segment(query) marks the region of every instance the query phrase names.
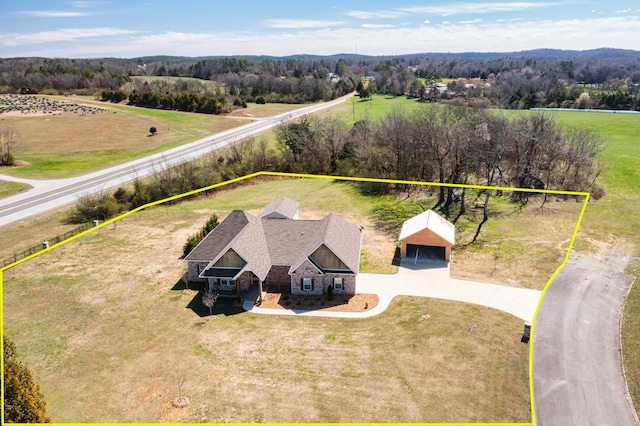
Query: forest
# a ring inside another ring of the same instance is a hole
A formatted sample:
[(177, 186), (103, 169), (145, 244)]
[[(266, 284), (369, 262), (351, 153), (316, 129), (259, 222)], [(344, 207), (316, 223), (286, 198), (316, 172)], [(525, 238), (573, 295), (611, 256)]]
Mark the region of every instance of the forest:
[[(172, 86), (170, 94), (160, 83), (146, 85), (142, 90), (121, 91), (135, 76), (186, 77), (215, 82), (215, 89), (199, 95), (209, 100), (209, 106), (195, 109), (213, 113), (224, 112), (224, 106), (245, 102), (306, 103), (332, 99), (354, 91), (363, 80), (369, 82), (366, 92), (397, 96), (421, 97), (430, 101), (508, 109), (553, 108), (604, 109), (640, 111), (640, 52), (615, 49), (598, 49), (587, 51), (540, 50), (506, 53), (462, 53), (458, 54), (430, 53), (385, 57), (356, 55), (269, 57), (213, 57), (209, 58), (157, 57), (122, 59), (0, 58), (0, 93), (86, 94), (100, 97), (104, 91), (122, 92), (133, 104), (155, 108), (175, 109), (176, 97), (189, 93), (188, 84)], [(437, 81), (447, 85), (447, 90), (435, 91)], [(147, 103), (141, 99), (147, 94)]]

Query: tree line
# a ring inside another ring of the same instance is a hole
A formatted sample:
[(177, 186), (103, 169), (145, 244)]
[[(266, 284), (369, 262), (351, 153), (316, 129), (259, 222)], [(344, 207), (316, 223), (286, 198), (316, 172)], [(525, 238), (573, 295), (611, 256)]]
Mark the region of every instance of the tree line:
[[(427, 104), (412, 114), (398, 108), (378, 122), (364, 119), (351, 126), (335, 117), (305, 117), (297, 121), (283, 124), (276, 129), (276, 147), (266, 137), (252, 138), (217, 151), (196, 161), (161, 170), (145, 180), (137, 180), (131, 186), (118, 188), (114, 194), (101, 193), (83, 198), (70, 217), (71, 222), (85, 222), (94, 219), (105, 219), (121, 212), (158, 200), (259, 171), (277, 171), (415, 181), (428, 181), (446, 184), (473, 184), (490, 186), (587, 191), (596, 199), (604, 195), (603, 189), (596, 183), (602, 167), (597, 158), (603, 143), (597, 134), (589, 130), (561, 128), (548, 113), (536, 112), (525, 115), (511, 116), (484, 109), (442, 105)], [(439, 185), (433, 194), (435, 201), (432, 207), (454, 222), (468, 211), (467, 190)], [(392, 194), (407, 191), (407, 186), (361, 183), (361, 190), (378, 194)], [(481, 191), (483, 216), (475, 237), (479, 236), (483, 225), (489, 218), (489, 200), (498, 191)], [(548, 197), (518, 191), (507, 194), (513, 202), (526, 204), (534, 197), (544, 204)]]
[(183, 93), (176, 96), (169, 93), (163, 95), (150, 91), (142, 93), (135, 91), (128, 96), (122, 91), (112, 91), (104, 90), (101, 95), (101, 100), (118, 103), (125, 99), (128, 99), (128, 104), (140, 107), (158, 109), (173, 110), (212, 114), (220, 114), (224, 112), (229, 112), (235, 107), (247, 108), (247, 102), (237, 96), (232, 101), (229, 96), (221, 95), (215, 96), (190, 93)]
[[(640, 110), (640, 52), (610, 49), (600, 49), (585, 52), (544, 50), (512, 53), (475, 53), (455, 54), (431, 53), (384, 57), (354, 55), (285, 57), (231, 57), (202, 59), (169, 57), (153, 57), (129, 59), (84, 59), (12, 58), (0, 59), (0, 92), (13, 93), (17, 92), (62, 94), (71, 93), (99, 95), (104, 90), (120, 91), (135, 76), (164, 76), (189, 77), (216, 82), (218, 87), (233, 99), (237, 96), (250, 103), (260, 98), (268, 102), (300, 103), (331, 99), (353, 91), (363, 78), (374, 82), (378, 93), (397, 96), (406, 95), (448, 102), (470, 104), (472, 99), (492, 107), (523, 109), (536, 107), (595, 108)], [(433, 83), (448, 78), (449, 91), (440, 94), (430, 93)], [(166, 92), (157, 90), (158, 96), (164, 96)]]
[[(395, 109), (379, 122), (365, 119), (357, 122), (350, 128), (336, 118), (319, 119), (308, 117), (294, 123), (288, 123), (279, 127), (276, 134), (289, 170), (322, 174), (338, 174), (407, 180), (428, 181), (450, 184), (473, 184), (540, 189), (559, 189), (575, 191), (590, 191), (596, 195), (602, 192), (595, 182), (601, 170), (596, 158), (602, 147), (602, 139), (590, 130), (562, 129), (550, 115), (538, 112), (514, 118), (485, 109), (429, 104), (411, 114), (401, 109)], [(442, 187), (438, 204), (448, 205), (452, 204), (452, 194)], [(517, 196), (527, 198), (526, 193)]]

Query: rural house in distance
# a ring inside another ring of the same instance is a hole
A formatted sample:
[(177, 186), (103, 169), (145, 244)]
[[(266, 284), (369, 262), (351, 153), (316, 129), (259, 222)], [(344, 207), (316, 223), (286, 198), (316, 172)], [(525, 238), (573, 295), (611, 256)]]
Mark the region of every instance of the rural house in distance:
[(329, 286), (333, 286), (334, 292), (352, 295), (356, 293), (356, 277), (359, 270), (362, 230), (332, 213), (319, 220), (297, 220), (298, 203), (284, 196), (269, 204), (259, 217), (242, 210), (234, 210), (185, 257), (188, 264), (188, 280), (207, 283), (209, 290), (216, 289), (222, 295), (239, 295), (243, 292), (256, 291), (260, 294), (269, 289), (297, 294), (320, 295), (326, 293)]

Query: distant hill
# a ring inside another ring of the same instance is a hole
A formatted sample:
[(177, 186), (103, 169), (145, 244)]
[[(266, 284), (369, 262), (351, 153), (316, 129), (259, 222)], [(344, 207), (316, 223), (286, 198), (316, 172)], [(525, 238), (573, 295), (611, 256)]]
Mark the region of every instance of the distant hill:
[(472, 52), (474, 51), (456, 53), (438, 52), (426, 52), (398, 55), (368, 55), (344, 53), (329, 55), (299, 54), (285, 56), (251, 55), (206, 56), (196, 57), (172, 56), (161, 55), (131, 58), (123, 59), (129, 62), (138, 62), (149, 63), (162, 62), (170, 64), (195, 62), (203, 60), (224, 58), (228, 57), (248, 59), (255, 61), (268, 60), (293, 60), (306, 61), (347, 59), (356, 60), (374, 60), (399, 58), (430, 57), (448, 60), (454, 59), (469, 60), (482, 60), (511, 57), (536, 59), (547, 58), (581, 58), (590, 57), (620, 59), (630, 59), (637, 58), (640, 62), (640, 51), (624, 49), (604, 48), (580, 50), (540, 49), (522, 51), (502, 52)]

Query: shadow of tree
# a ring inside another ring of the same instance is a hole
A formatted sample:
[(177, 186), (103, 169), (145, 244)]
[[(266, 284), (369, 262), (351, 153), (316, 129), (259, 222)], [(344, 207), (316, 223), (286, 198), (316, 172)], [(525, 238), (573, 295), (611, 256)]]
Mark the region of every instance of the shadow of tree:
[(209, 308), (203, 305), (202, 300), (204, 290), (204, 286), (203, 284), (194, 297), (185, 308), (190, 309), (200, 317), (203, 318), (211, 315), (216, 316), (221, 315), (228, 316), (240, 314), (246, 312), (241, 305), (238, 304), (234, 298), (219, 298), (213, 307), (210, 314)]

